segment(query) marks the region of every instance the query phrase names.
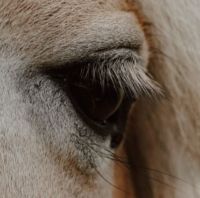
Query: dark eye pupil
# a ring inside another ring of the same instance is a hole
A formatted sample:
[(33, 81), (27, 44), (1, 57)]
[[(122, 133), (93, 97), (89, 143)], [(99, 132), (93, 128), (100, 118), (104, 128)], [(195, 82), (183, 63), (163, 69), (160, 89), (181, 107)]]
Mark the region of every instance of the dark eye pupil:
[(83, 83), (76, 83), (71, 85), (71, 92), (80, 106), (81, 109), (92, 119), (99, 122), (104, 122), (114, 115), (117, 111), (121, 104), (123, 100), (123, 93), (118, 92), (114, 89), (110, 87), (105, 87), (105, 89), (102, 89), (99, 84), (95, 83), (86, 83), (81, 82)]

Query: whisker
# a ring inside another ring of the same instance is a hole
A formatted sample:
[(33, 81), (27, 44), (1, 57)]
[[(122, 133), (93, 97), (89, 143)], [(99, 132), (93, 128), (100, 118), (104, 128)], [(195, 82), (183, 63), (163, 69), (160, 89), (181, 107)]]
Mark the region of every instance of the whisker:
[(124, 193), (129, 194), (129, 192), (115, 185), (107, 179), (96, 169), (95, 170), (97, 173), (103, 180), (114, 188)]
[[(124, 159), (120, 156), (114, 153), (107, 148), (102, 148), (108, 153), (103, 153), (105, 152), (95, 150), (92, 146), (87, 145), (88, 147), (98, 154), (99, 154), (103, 155), (100, 157), (103, 157), (119, 163), (123, 165), (125, 167), (130, 170), (132, 170), (131, 167), (139, 169), (145, 171), (147, 171), (159, 174), (163, 176), (166, 176), (172, 179), (174, 179), (184, 183), (185, 184), (193, 188), (197, 188), (195, 186), (181, 178), (165, 172), (155, 169), (146, 167), (142, 167), (132, 163), (132, 164), (127, 160)], [(147, 177), (155, 181), (157, 180), (159, 183), (159, 180), (153, 177)], [(101, 146), (93, 142), (93, 145), (98, 146), (100, 147)], [(165, 183), (161, 181), (164, 185)], [(171, 185), (169, 184), (168, 184), (169, 187)], [(167, 183), (165, 184), (167, 185)]]

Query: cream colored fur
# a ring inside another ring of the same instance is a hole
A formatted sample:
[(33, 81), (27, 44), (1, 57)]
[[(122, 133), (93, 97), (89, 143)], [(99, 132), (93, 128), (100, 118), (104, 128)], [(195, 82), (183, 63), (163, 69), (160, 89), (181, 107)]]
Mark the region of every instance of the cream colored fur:
[(144, 47), (141, 52), (146, 66), (148, 54), (145, 39), (134, 13), (126, 11), (124, 0), (115, 1), (111, 0), (89, 0), (85, 1), (71, 0), (0, 0), (0, 197), (7, 198), (23, 198), (27, 197), (42, 198), (56, 197), (61, 198), (91, 198), (112, 197), (112, 187), (109, 183), (113, 183), (112, 178), (113, 171), (112, 161), (104, 157), (114, 151), (110, 148), (110, 136), (104, 138), (98, 135), (82, 121), (74, 109), (67, 95), (51, 80), (45, 75), (38, 72), (37, 68), (45, 68), (46, 66), (57, 67), (64, 64), (68, 65), (73, 61), (80, 61), (84, 57), (101, 50), (111, 50), (133, 46), (138, 43)]

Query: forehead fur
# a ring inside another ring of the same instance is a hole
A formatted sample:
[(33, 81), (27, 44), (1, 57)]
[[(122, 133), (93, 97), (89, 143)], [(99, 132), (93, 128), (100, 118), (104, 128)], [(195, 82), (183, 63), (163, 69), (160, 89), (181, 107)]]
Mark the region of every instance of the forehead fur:
[(125, 43), (134, 44), (138, 40), (142, 40), (143, 35), (140, 30), (140, 26), (137, 19), (132, 11), (128, 10), (127, 2), (124, 0), (118, 0), (114, 1), (110, 0), (105, 1), (101, 0), (93, 1), (94, 0), (83, 1), (73, 0), (69, 2), (65, 0), (57, 1), (48, 0), (36, 1), (18, 0), (14, 1), (8, 0), (4, 0), (0, 2), (0, 24), (2, 45), (6, 45), (9, 52), (19, 56), (30, 57), (33, 62), (67, 61), (79, 55), (83, 55), (89, 52), (103, 48), (119, 47)]

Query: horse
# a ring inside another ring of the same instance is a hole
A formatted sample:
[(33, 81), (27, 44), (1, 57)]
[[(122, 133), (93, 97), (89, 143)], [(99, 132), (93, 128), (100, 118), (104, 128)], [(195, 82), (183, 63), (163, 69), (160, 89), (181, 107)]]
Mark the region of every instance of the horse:
[[(84, 198), (121, 197), (139, 198), (174, 197), (198, 197), (200, 193), (198, 186), (200, 172), (199, 167), (199, 128), (200, 106), (197, 101), (200, 97), (198, 77), (200, 72), (198, 64), (199, 57), (198, 30), (199, 19), (198, 8), (200, 4), (197, 0), (168, 1), (162, 0), (158, 2), (151, 0), (87, 0), (83, 1), (75, 0), (0, 0), (0, 140), (0, 177), (1, 181), (0, 186), (1, 196), (6, 198), (41, 197), (45, 198), (54, 197)], [(127, 185), (127, 176), (129, 180)]]

